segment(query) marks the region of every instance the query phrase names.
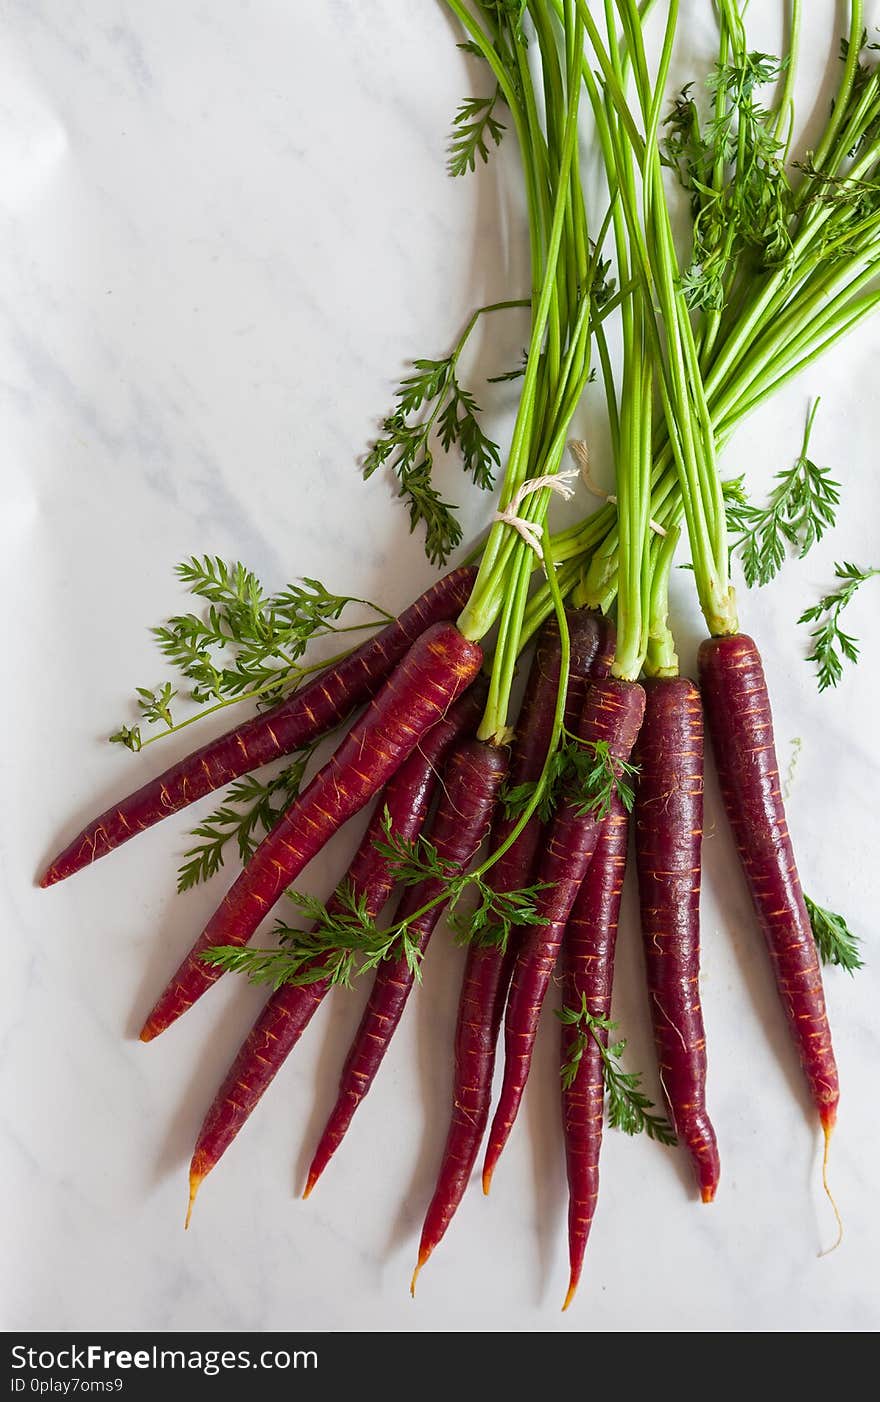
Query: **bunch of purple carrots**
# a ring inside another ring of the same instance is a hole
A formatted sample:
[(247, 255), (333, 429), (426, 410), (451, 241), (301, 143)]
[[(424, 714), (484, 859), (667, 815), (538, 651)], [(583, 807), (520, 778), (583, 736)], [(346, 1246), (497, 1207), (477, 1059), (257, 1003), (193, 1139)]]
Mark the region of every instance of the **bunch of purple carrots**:
[[(840, 1094), (820, 971), (821, 932), (840, 920), (805, 899), (786, 822), (768, 691), (757, 643), (741, 631), (729, 557), (745, 541), (758, 583), (790, 545), (803, 554), (832, 521), (837, 488), (801, 454), (797, 513), (773, 502), (782, 545), (757, 533), (758, 509), (719, 475), (718, 453), (747, 412), (871, 310), (880, 206), (863, 189), (880, 189), (880, 79), (862, 53), (861, 5), (854, 2), (840, 85), (826, 131), (796, 185), (786, 163), (795, 52), (784, 67), (748, 50), (740, 3), (723, 0), (708, 116), (687, 90), (669, 107), (666, 91), (679, 8), (669, 4), (659, 61), (652, 72), (636, 0), (591, 7), (585, 0), (448, 1), (491, 96), (467, 99), (455, 122), (451, 162), (471, 170), (509, 124), (516, 134), (526, 190), (532, 263), (531, 325), (518, 412), (489, 531), (477, 551), (369, 637), (319, 670), (290, 664), (289, 643), (326, 635), (347, 603), (313, 581), (267, 601), (249, 571), (194, 559), (183, 575), (212, 606), (203, 632), (192, 614), (171, 621), (159, 639), (209, 713), (249, 694), (258, 710), (89, 822), (47, 868), (40, 885), (57, 884), (169, 816), (228, 784), (241, 803), (245, 776), (294, 755), (300, 764), (261, 788), (239, 875), (154, 1004), (140, 1035), (145, 1043), (164, 1033), (227, 972), (240, 972), (272, 990), (208, 1108), (191, 1157), (189, 1209), (333, 986), (372, 977), (369, 999), (341, 1072), (338, 1097), (316, 1146), (303, 1195), (312, 1193), (378, 1073), (442, 916), (467, 948), (455, 1037), (448, 1134), (425, 1215), (412, 1284), (447, 1231), (484, 1148), (482, 1187), (488, 1189), (524, 1097), (542, 1006), (555, 973), (561, 979), (560, 1084), (570, 1199), (568, 1308), (579, 1283), (597, 1200), (604, 1123), (650, 1135), (687, 1152), (703, 1203), (717, 1195), (720, 1154), (706, 1099), (707, 1053), (700, 994), (700, 911), (705, 728), (707, 724), (726, 813), (827, 1150)], [(490, 488), (502, 454), (480, 428), (478, 405), (456, 378), (459, 353), (477, 318), (516, 302), (480, 309), (449, 359), (414, 363), (365, 468), (393, 473), (432, 562), (445, 562), (460, 542), (454, 510), (431, 485), (432, 444), (459, 451), (477, 488)], [(613, 960), (629, 846), (634, 848), (647, 979), (664, 1107), (656, 1110), (621, 1064), (612, 1013)], [(607, 409), (616, 475), (615, 495), (572, 528), (551, 534), (549, 504), (587, 470), (584, 445), (570, 442), (571, 420), (596, 366)], [(685, 542), (706, 627), (697, 682), (680, 675), (667, 593), (677, 547)], [(295, 882), (342, 824), (371, 805), (371, 818), (345, 875), (324, 902), (298, 893)], [(670, 170), (690, 192), (694, 261), (679, 265), (668, 211)], [(309, 920), (302, 929), (280, 922), (270, 947), (249, 943), (286, 893)], [(599, 160), (609, 198), (601, 219), (589, 215), (581, 165)], [(144, 719), (173, 734), (170, 688), (140, 695)], [(335, 753), (305, 781), (305, 766), (319, 741), (342, 729)], [(496, 1052), (503, 1026), (504, 1066), (491, 1120)], [(606, 335), (619, 318), (622, 350), (616, 365)], [(765, 109), (755, 95), (776, 82), (780, 89)], [(114, 737), (140, 749), (139, 729)], [(236, 646), (232, 670), (217, 659)]]

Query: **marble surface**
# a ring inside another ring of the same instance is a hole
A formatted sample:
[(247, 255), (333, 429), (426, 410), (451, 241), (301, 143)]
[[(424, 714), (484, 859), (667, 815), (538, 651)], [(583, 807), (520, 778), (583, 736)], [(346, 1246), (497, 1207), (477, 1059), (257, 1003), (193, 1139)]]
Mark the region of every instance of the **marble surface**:
[[(296, 1199), (364, 993), (332, 997), (203, 1192), (189, 1233), (182, 1232), (187, 1162), (201, 1116), (263, 995), (228, 977), (170, 1034), (148, 1047), (135, 1040), (145, 1010), (214, 905), (224, 883), (177, 898), (174, 871), (188, 825), (177, 818), (50, 893), (33, 884), (46, 859), (89, 815), (187, 749), (188, 735), (136, 758), (103, 743), (130, 706), (132, 687), (165, 675), (146, 628), (183, 603), (172, 566), (191, 551), (245, 558), (275, 587), (301, 573), (399, 607), (432, 577), (386, 480), (361, 484), (355, 466), (407, 358), (444, 352), (473, 305), (525, 291), (525, 244), (511, 141), (477, 177), (452, 183), (443, 172), (448, 118), (473, 81), (441, 4), (389, 0), (136, 5), (132, 0), (10, 0), (0, 8), (0, 529), (5, 662), (0, 873), (4, 946), (0, 1143), (6, 1223), (2, 1323), (8, 1329), (503, 1331), (838, 1331), (876, 1328), (877, 1205), (877, 756), (870, 740), (880, 665), (876, 586), (866, 586), (850, 617), (865, 657), (836, 692), (818, 696), (795, 617), (829, 580), (835, 558), (877, 563), (877, 319), (752, 418), (726, 453), (725, 471), (748, 470), (759, 491), (797, 452), (807, 400), (822, 392), (813, 448), (846, 484), (837, 530), (803, 564), (790, 563), (772, 589), (743, 599), (743, 623), (759, 636), (768, 662), (782, 761), (801, 743), (790, 786), (790, 818), (812, 894), (845, 912), (865, 940), (867, 970), (826, 979), (844, 1093), (830, 1172), (848, 1231), (840, 1250), (819, 1260), (835, 1229), (821, 1186), (818, 1140), (710, 778), (705, 851), (704, 1002), (711, 1052), (710, 1101), (722, 1146), (725, 1178), (715, 1206), (698, 1205), (682, 1157), (609, 1131), (603, 1153), (601, 1197), (579, 1301), (564, 1318), (566, 1197), (555, 1076), (556, 1021), (546, 1016), (526, 1103), (487, 1203), (474, 1186), (411, 1302), (406, 1287), (445, 1129), (460, 954), (440, 935), (428, 958), (424, 985), (344, 1146), (308, 1205)], [(522, 314), (511, 313), (484, 331), (465, 371), (500, 435), (508, 434), (517, 386), (485, 387), (484, 376), (515, 362), (525, 335)], [(627, 892), (615, 1007), (654, 1093), (632, 890)], [(833, 3), (810, 4), (802, 93), (813, 94), (837, 38)], [(680, 70), (709, 49), (708, 4), (689, 0)], [(691, 665), (700, 629), (685, 573), (674, 584), (683, 658)], [(314, 890), (333, 881), (353, 843), (354, 822), (313, 870)], [(607, 481), (599, 400), (592, 398), (578, 414)], [(755, 46), (776, 49), (775, 6), (753, 7)], [(473, 500), (462, 513), (468, 536), (482, 527), (490, 507)], [(460, 469), (450, 464), (443, 485), (461, 491)]]

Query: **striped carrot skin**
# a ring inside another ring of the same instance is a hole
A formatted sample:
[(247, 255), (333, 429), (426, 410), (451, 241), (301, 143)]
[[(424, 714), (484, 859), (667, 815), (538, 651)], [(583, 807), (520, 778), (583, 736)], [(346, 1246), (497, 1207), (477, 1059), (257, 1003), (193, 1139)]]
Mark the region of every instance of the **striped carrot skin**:
[[(516, 953), (516, 941), (511, 937), (507, 951), (471, 945), (468, 950), (457, 1018), (451, 1123), (434, 1193), (426, 1214), (414, 1280), (445, 1233), (468, 1185), (488, 1121), (497, 1041)], [(538, 781), (551, 737), (561, 663), (561, 648), (557, 621), (553, 617), (541, 629), (520, 710), (511, 758), (510, 786)], [(586, 680), (592, 669), (604, 624), (590, 611), (567, 610), (570, 641), (567, 722), (575, 725), (585, 698)], [(499, 891), (517, 890), (530, 883), (541, 838), (541, 821), (534, 815), (515, 842), (490, 870), (487, 880)], [(492, 849), (498, 849), (516, 822), (499, 814), (493, 829)]]
[[(549, 985), (564, 929), (579, 888), (590, 866), (602, 823), (592, 813), (578, 814), (576, 795), (562, 801), (551, 823), (536, 878), (548, 886), (537, 898), (538, 915), (546, 922), (529, 929), (517, 955), (505, 1017), (505, 1068), (501, 1092), (490, 1132), (483, 1172), (483, 1190), (488, 1193), (494, 1170), (517, 1115), (528, 1076), (541, 1007)], [(614, 758), (627, 761), (635, 742), (644, 712), (645, 694), (640, 684), (609, 678), (591, 683), (577, 735), (583, 744), (606, 741)]]
[[(569, 672), (566, 687), (566, 700), (564, 722), (567, 729), (576, 731), (579, 723), (591, 679), (608, 673), (597, 671), (606, 650), (606, 621), (594, 610), (569, 608), (565, 610), (570, 646)], [(552, 714), (555, 707), (560, 663), (558, 659), (551, 673), (555, 684), (552, 694), (547, 699), (550, 711), (549, 723), (552, 727)], [(554, 617), (545, 626), (551, 627), (558, 648), (558, 626)], [(540, 751), (541, 767), (546, 754), (549, 732)], [(614, 639), (612, 634), (611, 655), (613, 660)]]
[(707, 1056), (700, 993), (700, 904), (703, 815), (703, 716), (699, 688), (686, 678), (656, 678), (646, 682), (646, 711), (636, 748), (636, 761), (640, 768), (635, 809), (636, 848), (644, 955), (660, 1077), (677, 1137), (690, 1154), (703, 1202), (714, 1200), (720, 1174), (720, 1161), (715, 1133), (706, 1108)]
[(330, 667), (273, 708), (224, 733), (174, 765), (89, 823), (52, 862), (38, 883), (46, 888), (72, 875), (156, 823), (241, 776), (305, 746), (333, 729), (353, 710), (373, 696), (418, 636), (434, 624), (456, 618), (466, 603), (476, 575), (474, 567), (464, 567), (451, 572), (428, 589), (393, 622), (344, 659)]
[[(550, 617), (541, 632), (535, 660), (539, 670), (533, 688), (531, 672), (522, 704), (518, 727), (524, 735), (520, 754), (515, 751), (511, 773), (511, 785), (537, 782), (543, 768), (551, 736), (559, 682), (561, 651), (557, 619)], [(566, 609), (570, 648), (564, 724), (569, 731), (576, 732), (598, 656), (604, 649), (604, 620), (593, 610)], [(534, 813), (516, 840), (490, 871), (489, 881), (497, 891), (514, 891), (529, 883), (537, 862), (544, 826)], [(521, 932), (514, 929), (503, 957), (495, 951), (472, 951), (502, 958), (493, 1000), (485, 1006), (492, 1007), (492, 1061), (488, 1067), (489, 1086), (487, 1093), (491, 1094), (494, 1053), (513, 972)], [(493, 830), (492, 848), (501, 846), (516, 825), (516, 819), (506, 819), (502, 811)]]
[[(366, 1009), (343, 1068), (337, 1100), (325, 1127), (310, 1166), (304, 1197), (308, 1197), (342, 1140), (361, 1101), (370, 1089), (405, 1009), (416, 976), (403, 956), (380, 965)], [(451, 877), (464, 872), (488, 835), (498, 792), (509, 768), (506, 749), (475, 740), (457, 747), (443, 772), (439, 805), (428, 834)], [(427, 880), (405, 891), (395, 916), (395, 922), (406, 920), (443, 892), (438, 880)], [(439, 903), (414, 920), (409, 932), (423, 954), (444, 908)]]
[[(610, 1018), (615, 949), (622, 892), (626, 868), (629, 819), (616, 795), (598, 840), (594, 859), (576, 897), (562, 940), (563, 1006), (580, 1009), (584, 999), (592, 1017)], [(586, 1040), (573, 1082), (562, 1090), (563, 1127), (569, 1194), (568, 1228), (570, 1279), (563, 1310), (570, 1306), (579, 1283), (599, 1190), (599, 1160), (603, 1133), (605, 1088), (601, 1050), (591, 1034)], [(575, 1051), (576, 1027), (561, 1025), (561, 1065), (566, 1067)], [(607, 1046), (608, 1032), (598, 1031), (603, 1044)]]
[(767, 943), (783, 1007), (827, 1141), (836, 1120), (839, 1086), (816, 947), (804, 900), (784, 810), (769, 697), (759, 651), (751, 637), (741, 634), (704, 640), (698, 656), (703, 699), (725, 808), (759, 921)]
[[(509, 782), (511, 787), (537, 782), (543, 768), (552, 732), (561, 664), (561, 644), (557, 619), (551, 616), (541, 629), (521, 705), (511, 759)], [(565, 724), (573, 729), (577, 726), (585, 699), (588, 681), (601, 637), (600, 619), (591, 610), (566, 610), (570, 644), (569, 674), (567, 684)], [(542, 833), (540, 818), (534, 813), (513, 844), (491, 869), (489, 881), (499, 890), (518, 890), (533, 871)], [(493, 827), (493, 847), (499, 847), (514, 829), (518, 820), (499, 814)]]
[(611, 675), (616, 648), (617, 636), (614, 621), (610, 617), (598, 615), (599, 640), (596, 652), (591, 667), (591, 678), (596, 679), (604, 679)]
[[(245, 1123), (297, 1042), (332, 985), (324, 978), (307, 985), (284, 985), (274, 992), (238, 1052), (202, 1123), (191, 1163), (191, 1204), (201, 1182), (217, 1163)], [(391, 864), (378, 852), (375, 843), (384, 840), (383, 819), (387, 807), (392, 831), (408, 841), (415, 841), (425, 820), (443, 760), (457, 739), (477, 727), (487, 691), (480, 679), (426, 736), (381, 793), (368, 826), (346, 876), (356, 894), (364, 899), (370, 918), (376, 918), (393, 890), (394, 874)], [(332, 896), (327, 909), (333, 909), (336, 899)]]
[(483, 658), (480, 646), (465, 639), (453, 624), (437, 624), (421, 635), (336, 751), (260, 844), (157, 1002), (141, 1031), (141, 1040), (150, 1041), (183, 1014), (219, 978), (221, 971), (202, 962), (203, 951), (217, 945), (243, 945), (285, 890), (335, 832), (383, 786), (417, 746), (424, 735), (475, 678)]

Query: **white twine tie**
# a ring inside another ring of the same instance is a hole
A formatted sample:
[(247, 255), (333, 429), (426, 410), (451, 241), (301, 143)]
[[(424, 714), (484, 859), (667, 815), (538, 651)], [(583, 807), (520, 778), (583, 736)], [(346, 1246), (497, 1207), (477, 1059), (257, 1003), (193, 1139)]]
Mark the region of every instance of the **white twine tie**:
[[(591, 473), (589, 449), (587, 443), (581, 440), (570, 440), (567, 445), (570, 453), (578, 467), (578, 473), (581, 480), (591, 494), (610, 504), (617, 505), (618, 499), (616, 495), (606, 493), (594, 482)], [(649, 519), (649, 528), (661, 537), (666, 537), (668, 533), (665, 528), (653, 519)]]
[(538, 556), (542, 557), (541, 533), (537, 525), (516, 515), (522, 504), (529, 496), (546, 488), (559, 495), (564, 500), (570, 500), (575, 490), (574, 483), (579, 477), (579, 470), (575, 468), (526, 480), (520, 486), (505, 508), (495, 513), (493, 520), (511, 526)]

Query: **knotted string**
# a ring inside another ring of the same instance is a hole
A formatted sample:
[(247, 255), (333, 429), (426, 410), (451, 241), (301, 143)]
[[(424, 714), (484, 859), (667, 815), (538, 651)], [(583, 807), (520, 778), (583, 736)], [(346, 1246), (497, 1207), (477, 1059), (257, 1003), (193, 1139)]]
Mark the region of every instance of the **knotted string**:
[(568, 501), (574, 494), (574, 482), (579, 476), (579, 469), (567, 469), (561, 472), (528, 479), (521, 484), (505, 508), (495, 513), (493, 520), (511, 526), (538, 556), (542, 558), (541, 532), (537, 525), (517, 515), (518, 510), (529, 496), (546, 488)]

